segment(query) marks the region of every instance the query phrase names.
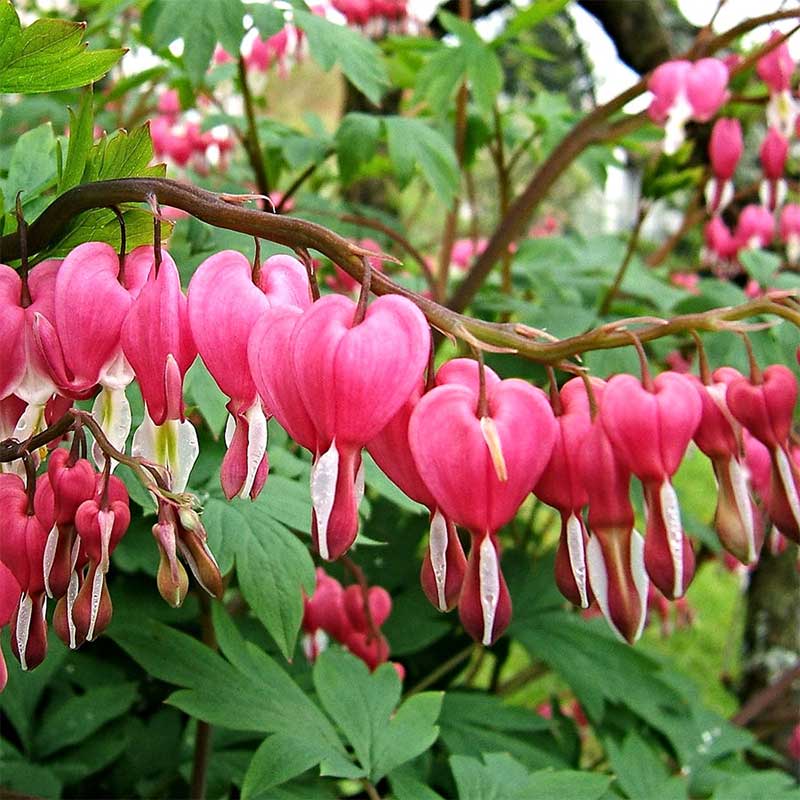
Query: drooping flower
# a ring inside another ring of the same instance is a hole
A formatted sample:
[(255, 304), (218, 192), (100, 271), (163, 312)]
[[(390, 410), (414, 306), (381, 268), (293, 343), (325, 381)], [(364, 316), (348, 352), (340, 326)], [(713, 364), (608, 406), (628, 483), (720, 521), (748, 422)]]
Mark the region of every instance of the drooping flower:
[(287, 305), (305, 309), (310, 303), (310, 293), (305, 270), (299, 261), (288, 256), (273, 256), (254, 272), (244, 255), (235, 251), (223, 251), (208, 258), (198, 268), (190, 282), (188, 294), (188, 311), (192, 334), (201, 358), (220, 388), (231, 399), (227, 405), (230, 416), (226, 430), (227, 452), (222, 464), (221, 479), (224, 492), (229, 499), (235, 496), (256, 498), (267, 478), (267, 414), (254, 384), (247, 358), (248, 341), (258, 318), (272, 305)]
[(500, 566), (496, 532), (512, 519), (541, 474), (549, 459), (556, 433), (556, 424), (544, 393), (521, 380), (491, 380), (487, 369), (483, 399), (475, 368), (471, 374), (459, 364), (449, 379), (426, 394), (417, 404), (409, 422), (409, 441), (418, 471), (445, 516), (468, 529), (472, 535), (472, 544), (459, 605), (462, 623), (472, 636), (488, 646), (502, 634), (510, 619), (511, 601)]
[(781, 206), (785, 200), (787, 191), (786, 182), (783, 177), (787, 158), (789, 142), (776, 128), (772, 127), (768, 130), (760, 149), (760, 158), (764, 175), (759, 192), (761, 202), (764, 207), (772, 211)]
[(645, 539), (645, 561), (649, 576), (664, 595), (671, 599), (682, 596), (694, 574), (694, 555), (688, 539), (683, 532), (678, 499), (671, 482), (700, 421), (702, 410), (701, 400), (691, 382), (686, 376), (673, 372), (663, 372), (647, 387), (630, 375), (616, 375), (607, 383), (599, 411), (603, 426), (620, 460), (644, 485), (647, 510), (647, 533)]
[(719, 118), (713, 126), (709, 143), (709, 156), (713, 172), (713, 176), (706, 185), (705, 192), (706, 206), (710, 212), (717, 213), (724, 209), (733, 198), (733, 186), (732, 179), (744, 148), (741, 124), (737, 118)]
[[(757, 74), (769, 88), (770, 98), (766, 113), (769, 125), (778, 129), (786, 137), (791, 136), (797, 116), (797, 105), (791, 94), (791, 81), (795, 66), (786, 40), (758, 60), (756, 67)], [(782, 33), (774, 30), (769, 39), (769, 44), (782, 37)]]

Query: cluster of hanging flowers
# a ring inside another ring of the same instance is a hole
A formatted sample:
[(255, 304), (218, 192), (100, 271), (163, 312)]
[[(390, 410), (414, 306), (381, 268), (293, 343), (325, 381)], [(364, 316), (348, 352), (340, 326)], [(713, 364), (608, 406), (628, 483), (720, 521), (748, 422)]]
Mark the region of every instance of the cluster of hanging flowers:
[[(157, 588), (171, 605), (180, 605), (189, 589), (186, 565), (206, 592), (221, 597), (222, 580), (186, 486), (199, 449), (196, 431), (184, 415), (183, 378), (198, 354), (228, 401), (227, 448), (219, 473), (225, 496), (256, 499), (268, 478), (267, 421), (272, 416), (311, 457), (312, 544), (322, 560), (337, 560), (351, 548), (359, 532), (359, 507), (364, 491), (364, 448), (403, 492), (429, 510), (430, 536), (421, 571), (422, 589), (441, 612), (457, 608), (466, 632), (488, 646), (496, 641), (511, 620), (511, 600), (501, 567), (499, 534), (531, 494), (558, 510), (562, 521), (555, 580), (566, 598), (585, 609), (594, 601), (615, 632), (631, 643), (642, 633), (651, 584), (670, 601), (682, 597), (694, 574), (694, 556), (671, 481), (691, 440), (711, 459), (719, 487), (715, 524), (723, 546), (745, 565), (757, 559), (764, 535), (762, 511), (785, 536), (800, 542), (800, 471), (789, 441), (798, 385), (790, 370), (777, 364), (745, 377), (726, 367), (697, 378), (669, 371), (652, 378), (643, 359), (642, 381), (628, 374), (602, 379), (575, 378), (547, 394), (522, 379), (502, 379), (479, 360), (456, 358), (433, 370), (429, 324), (414, 302), (390, 294), (368, 302), (368, 279), (357, 300), (337, 293), (319, 297), (312, 266), (285, 254), (252, 264), (238, 251), (220, 251), (200, 264), (183, 294), (177, 265), (159, 244), (119, 254), (106, 243), (87, 243), (75, 248), (63, 261), (44, 261), (29, 271), (0, 266), (0, 438), (30, 443), (45, 426), (69, 419), (58, 438), (12, 462), (0, 478), (2, 593), (16, 653), (24, 667), (34, 667), (45, 656), (45, 598), (56, 598), (55, 629), (72, 648), (96, 637), (110, 620), (111, 604), (105, 581), (111, 553), (130, 524), (126, 487), (112, 474), (119, 461), (137, 466), (159, 507), (153, 534), (160, 552)], [(311, 658), (320, 647), (320, 631), (344, 643), (372, 666), (388, 659), (388, 647), (378, 631), (391, 606), (381, 589), (348, 601), (343, 589), (345, 616), (333, 621), (318, 609), (331, 605), (316, 594), (306, 601), (307, 648)], [(136, 379), (146, 412), (126, 454), (132, 419), (124, 388)], [(645, 536), (637, 532), (629, 488), (634, 475), (645, 489)], [(340, 595), (327, 578), (318, 577), (318, 593)], [(71, 407), (76, 400), (95, 398), (91, 414)], [(470, 536), (467, 555), (458, 528)], [(762, 502), (754, 505), (750, 476)], [(94, 436), (89, 448), (83, 428)]]

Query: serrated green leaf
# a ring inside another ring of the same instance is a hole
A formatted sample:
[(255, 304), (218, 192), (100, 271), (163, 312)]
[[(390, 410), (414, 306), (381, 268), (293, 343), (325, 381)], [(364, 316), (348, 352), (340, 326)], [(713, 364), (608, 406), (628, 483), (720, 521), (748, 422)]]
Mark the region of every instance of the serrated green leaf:
[(446, 205), (450, 203), (458, 187), (459, 173), (455, 155), (452, 148), (442, 135), (421, 120), (396, 116), (384, 117), (390, 159), (396, 175), (401, 184), (407, 184), (416, 168), (420, 169), (423, 177)]
[(764, 250), (744, 248), (739, 252), (738, 258), (747, 273), (762, 286), (771, 286), (774, 276), (780, 269), (782, 261), (778, 255)]
[(182, 58), (189, 78), (194, 85), (201, 84), (218, 41), (229, 53), (238, 54), (244, 32), (243, 24), (244, 6), (241, 0), (158, 0), (153, 11), (155, 18), (151, 33), (152, 45), (157, 51), (167, 47), (176, 40), (182, 37), (184, 45)]
[(247, 10), (253, 20), (254, 25), (262, 39), (267, 39), (281, 31), (284, 27), (286, 23), (284, 13), (273, 5), (269, 4), (250, 4)]
[(109, 686), (103, 686), (69, 698), (45, 718), (35, 741), (37, 754), (46, 756), (66, 746), (80, 742), (87, 738), (108, 722), (120, 716), (130, 709), (137, 696), (137, 685), (132, 682)]
[(58, 193), (60, 194), (78, 185), (81, 181), (92, 146), (94, 117), (93, 108), (93, 95), (91, 89), (84, 93), (77, 115), (70, 108), (70, 133), (66, 158), (62, 174), (59, 176)]
[(51, 124), (46, 123), (22, 134), (17, 141), (11, 153), (7, 177), (2, 187), (4, 196), (8, 199), (9, 210), (13, 209), (18, 191), (22, 193), (21, 200), (27, 216), (31, 216), (27, 207), (46, 189), (53, 183), (56, 176), (56, 163), (54, 158), (55, 140)]
[(82, 41), (86, 24), (54, 19), (41, 19), (22, 30), (18, 17), (10, 0), (5, 0), (0, 6), (0, 93), (16, 93), (25, 94), (56, 91), (83, 86), (99, 79), (123, 56), (124, 50), (108, 50), (88, 51)]
[(293, 18), (296, 25), (306, 33), (312, 57), (324, 70), (328, 70), (337, 62), (347, 79), (372, 102), (377, 105), (388, 85), (389, 81), (379, 48), (359, 31), (333, 23), (316, 14), (296, 9)]
[(263, 506), (246, 506), (242, 503), (239, 508), (244, 525), (236, 545), (237, 574), (242, 592), (253, 611), (276, 642), (285, 658), (292, 658), (303, 614), (302, 589), (311, 594), (315, 583), (314, 565), (306, 546), (284, 527), (265, 513)]
[(343, 117), (335, 136), (335, 141), (340, 175), (343, 182), (348, 185), (356, 176), (361, 166), (372, 159), (376, 151), (380, 133), (380, 120), (373, 115), (352, 112)]
[(435, 723), (441, 709), (442, 693), (421, 693), (407, 700), (395, 711), (400, 698), (401, 687), (399, 677), (391, 664), (383, 664), (370, 674), (364, 662), (343, 650), (330, 649), (323, 652), (316, 661), (313, 673), (314, 686), (324, 708), (341, 729), (353, 747), (357, 759), (371, 780), (376, 782), (393, 769), (414, 758), (429, 748), (437, 738), (439, 730)]
[(109, 136), (105, 136), (95, 144), (89, 157), (90, 164), (86, 177), (87, 181), (95, 181), (129, 177), (163, 176), (166, 170), (163, 165), (150, 166), (154, 153), (148, 123), (130, 131), (118, 130)]

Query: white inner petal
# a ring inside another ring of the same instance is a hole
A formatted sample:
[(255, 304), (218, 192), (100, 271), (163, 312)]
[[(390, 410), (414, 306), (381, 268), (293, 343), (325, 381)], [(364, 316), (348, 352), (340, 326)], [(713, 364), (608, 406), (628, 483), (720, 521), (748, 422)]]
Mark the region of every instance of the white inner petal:
[(91, 596), (91, 607), (90, 622), (87, 634), (87, 641), (93, 641), (94, 637), (94, 631), (102, 598), (102, 592), (105, 576), (102, 570), (98, 567), (94, 571)]
[(66, 596), (66, 616), (70, 641), (69, 646), (72, 650), (77, 648), (76, 633), (76, 628), (73, 617), (73, 607), (78, 594), (79, 586), (78, 574), (74, 570), (71, 574)]
[(19, 603), (16, 627), (15, 633), (20, 663), (22, 670), (27, 670), (26, 651), (30, 630), (33, 606), (31, 597), (27, 593), (23, 593)]
[(731, 458), (728, 463), (729, 475), (739, 516), (743, 524), (747, 541), (747, 563), (752, 563), (756, 559), (755, 535), (752, 504), (750, 498), (748, 476), (741, 463), (735, 458)]
[(58, 542), (58, 528), (54, 525), (48, 535), (46, 542), (43, 558), (43, 576), (45, 589), (48, 597), (52, 598), (53, 594), (49, 582), (50, 573), (52, 569)]
[(634, 529), (632, 533), (630, 547), (630, 562), (631, 572), (640, 603), (640, 617), (633, 642), (638, 641), (644, 628), (647, 611), (647, 603), (649, 588), (649, 578), (646, 571), (644, 556), (644, 539), (638, 531)]
[(316, 517), (317, 526), (318, 546), (321, 557), (326, 560), (329, 558), (329, 550), (327, 540), (327, 529), (334, 502), (339, 468), (339, 455), (334, 439), (328, 451), (319, 457), (312, 468), (310, 486), (311, 498)]
[(247, 475), (239, 495), (243, 499), (248, 498), (253, 486), (258, 469), (267, 450), (268, 439), (267, 420), (258, 398), (245, 414), (248, 425), (247, 458)]
[(668, 478), (662, 483), (659, 492), (662, 519), (666, 532), (668, 545), (673, 566), (674, 576), (673, 594), (676, 599), (683, 594), (683, 578), (684, 574), (683, 553), (683, 534), (678, 497)]
[(447, 561), (446, 557), (448, 542), (448, 536), (447, 523), (440, 511), (437, 508), (431, 520), (429, 536), (429, 553), (436, 586), (439, 611), (446, 611), (447, 607), (445, 590), (447, 573)]
[(589, 604), (586, 583), (587, 579), (586, 568), (586, 556), (584, 546), (583, 529), (580, 521), (573, 511), (566, 522), (567, 544), (571, 570), (579, 592), (582, 608), (587, 608)]
[(608, 575), (602, 548), (597, 536), (593, 535), (589, 537), (586, 556), (589, 580), (592, 590), (603, 615), (612, 630), (620, 640), (625, 641), (624, 637), (612, 619), (608, 598)]
[(483, 644), (487, 646), (491, 645), (496, 612), (499, 600), (500, 584), (498, 559), (496, 551), (489, 535), (486, 535), (481, 543), (479, 553), (479, 591), (483, 620)]
[(778, 447), (774, 452), (776, 462), (781, 482), (785, 491), (792, 515), (798, 527), (800, 527), (800, 497), (798, 497), (798, 491), (786, 453), (782, 448)]
[[(124, 451), (132, 420), (130, 405), (125, 394), (124, 388), (109, 388), (104, 386), (94, 401), (92, 408), (92, 415), (98, 422), (106, 437), (114, 448), (120, 451)], [(92, 448), (92, 455), (98, 469), (102, 470), (105, 464), (105, 455), (95, 441)], [(117, 462), (112, 459), (111, 464), (111, 471), (115, 469)]]

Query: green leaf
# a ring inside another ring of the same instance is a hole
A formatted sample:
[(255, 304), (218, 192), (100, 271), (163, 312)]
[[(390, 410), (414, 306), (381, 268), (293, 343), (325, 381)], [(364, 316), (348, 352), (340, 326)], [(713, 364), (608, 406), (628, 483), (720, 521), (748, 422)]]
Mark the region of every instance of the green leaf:
[(317, 15), (303, 10), (295, 9), (293, 17), (295, 24), (306, 33), (312, 57), (325, 71), (330, 70), (335, 63), (339, 64), (346, 78), (372, 102), (377, 105), (389, 83), (387, 73), (378, 47), (363, 34), (351, 28), (335, 24)]
[(417, 166), (421, 171), (423, 177), (446, 205), (450, 203), (458, 187), (459, 173), (455, 155), (451, 146), (441, 134), (419, 119), (396, 116), (389, 116), (384, 118), (387, 133), (389, 156), (395, 173), (400, 183), (404, 185), (408, 182)]
[(315, 664), (313, 674), (314, 685), (323, 707), (335, 721), (353, 747), (356, 757), (370, 779), (375, 783), (392, 770), (426, 751), (438, 737), (439, 730), (435, 723), (441, 708), (442, 694), (430, 692), (418, 694), (407, 700), (395, 711), (400, 698), (401, 686), (398, 676), (392, 664), (383, 664), (371, 675), (364, 662), (340, 649), (328, 649), (321, 654)]
[(608, 739), (605, 744), (610, 761), (618, 782), (630, 800), (646, 800), (659, 795), (658, 788), (670, 777), (667, 769), (651, 747), (634, 731), (630, 731), (620, 745), (612, 739)]
[(532, 769), (540, 769), (544, 767), (568, 767), (568, 761), (555, 750), (551, 722), (527, 710), (503, 704), (497, 697), (480, 693), (448, 692), (445, 696), (440, 720), (442, 740), (451, 753), (478, 757), (485, 752), (507, 752), (523, 765)]
[(492, 41), (493, 46), (497, 46), (515, 37), (521, 33), (534, 27), (545, 20), (561, 11), (567, 4), (569, 0), (538, 0), (529, 6), (519, 11), (509, 22), (501, 34)]
[(326, 749), (310, 747), (308, 742), (287, 732), (274, 734), (266, 739), (255, 752), (246, 773), (242, 787), (242, 800), (266, 800), (273, 797), (270, 790), (315, 766), (325, 757)]
[(364, 452), (362, 460), (364, 465), (365, 482), (367, 487), (389, 500), (403, 510), (416, 515), (427, 513), (425, 507), (412, 500), (393, 483), (383, 472), (368, 453)]
[(188, 402), (196, 406), (207, 423), (215, 438), (218, 438), (224, 428), (227, 417), (226, 403), (227, 399), (214, 380), (199, 357), (188, 371), (185, 378), (184, 387)]
[(56, 165), (54, 157), (55, 139), (51, 124), (45, 123), (22, 134), (14, 145), (8, 167), (7, 177), (1, 188), (10, 212), (14, 208), (17, 193), (22, 191), (21, 200), (24, 208), (37, 198), (41, 193), (51, 185), (56, 175)]
[(108, 722), (122, 715), (130, 709), (137, 697), (137, 685), (133, 683), (125, 683), (116, 685), (100, 687), (70, 698), (45, 717), (36, 738), (36, 751), (41, 756), (47, 756), (63, 747), (83, 741)]
[(88, 51), (82, 41), (86, 25), (57, 19), (39, 19), (23, 30), (11, 0), (6, 0), (0, 4), (0, 93), (15, 93), (26, 94), (56, 91), (83, 86), (99, 79), (121, 58), (125, 51), (120, 49)]
[(66, 159), (58, 188), (59, 195), (80, 183), (87, 163), (93, 140), (93, 129), (94, 119), (92, 90), (84, 93), (77, 115), (70, 108), (70, 133)]
[(254, 25), (262, 39), (267, 39), (281, 31), (284, 27), (286, 23), (284, 13), (273, 5), (269, 4), (250, 4), (247, 10), (249, 15), (252, 17)]
[(166, 172), (163, 165), (149, 166), (154, 157), (154, 152), (148, 123), (129, 131), (119, 130), (103, 138), (95, 144), (89, 157), (90, 165), (86, 175), (86, 181), (95, 181), (129, 177), (163, 176)]
[(202, 83), (217, 41), (230, 53), (238, 54), (244, 32), (243, 24), (244, 6), (241, 0), (158, 0), (155, 11), (156, 15), (151, 34), (153, 48), (159, 50), (164, 49), (177, 39), (182, 38), (184, 45), (182, 58), (189, 78), (195, 86)]
[(343, 118), (336, 133), (335, 138), (340, 175), (343, 182), (348, 185), (356, 176), (361, 166), (371, 160), (375, 154), (380, 134), (380, 120), (376, 116), (352, 111)]
[(397, 800), (444, 800), (441, 795), (429, 788), (415, 773), (411, 765), (406, 765), (391, 772), (388, 777), (393, 793), (393, 797)]
[(236, 545), (237, 574), (243, 595), (256, 615), (276, 642), (283, 655), (288, 659), (292, 658), (303, 614), (302, 588), (311, 595), (315, 584), (314, 565), (307, 548), (289, 530), (266, 514), (264, 506), (253, 505), (248, 508), (239, 504), (242, 525), (240, 537)]
[(450, 765), (457, 784), (459, 800), (528, 800), (532, 797), (541, 800), (596, 800), (605, 794), (611, 780), (609, 776), (577, 771), (542, 771), (530, 773), (518, 762), (506, 753), (483, 754), (483, 762), (471, 757), (455, 755), (450, 758)]
[(776, 254), (764, 250), (742, 249), (738, 255), (739, 260), (750, 277), (754, 279), (762, 286), (770, 286), (775, 275), (780, 269), (782, 262), (781, 258)]

